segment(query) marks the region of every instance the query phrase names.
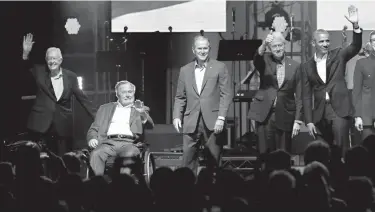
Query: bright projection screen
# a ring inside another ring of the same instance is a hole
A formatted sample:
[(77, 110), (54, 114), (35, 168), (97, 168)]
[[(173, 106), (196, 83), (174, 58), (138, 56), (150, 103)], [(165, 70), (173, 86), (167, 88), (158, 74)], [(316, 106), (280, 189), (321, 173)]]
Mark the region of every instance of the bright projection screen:
[(341, 1), (319, 0), (317, 2), (317, 25), (318, 29), (333, 30), (342, 30), (345, 25), (348, 26), (348, 30), (352, 30), (349, 21), (343, 16), (348, 14), (348, 8), (351, 4), (358, 8), (359, 17), (359, 21), (360, 27), (366, 30), (375, 30), (375, 20), (374, 16), (375, 6), (375, 0), (359, 1), (353, 1), (345, 0)]
[(112, 11), (111, 28), (111, 32), (124, 32), (124, 27), (127, 26), (128, 28), (127, 32), (153, 32), (157, 31), (162, 32), (169, 32), (168, 27), (172, 26), (172, 32), (198, 32), (203, 29), (206, 32), (226, 32), (226, 0), (194, 0), (192, 1), (112, 1), (111, 4)]

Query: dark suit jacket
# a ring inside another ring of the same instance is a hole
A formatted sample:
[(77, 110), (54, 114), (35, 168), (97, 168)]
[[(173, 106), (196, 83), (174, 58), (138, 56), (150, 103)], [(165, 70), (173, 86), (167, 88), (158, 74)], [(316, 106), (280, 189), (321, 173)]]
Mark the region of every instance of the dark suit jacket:
[(202, 89), (200, 95), (198, 94), (195, 76), (195, 62), (192, 62), (182, 67), (180, 71), (175, 98), (173, 114), (173, 118), (183, 119), (183, 133), (192, 133), (195, 131), (198, 121), (199, 114), (201, 111), (205, 124), (209, 130), (213, 130), (216, 121), (219, 115), (220, 116), (226, 117), (228, 109), (233, 97), (232, 84), (231, 77), (224, 63), (218, 61), (211, 58), (207, 63), (206, 69), (202, 85)]
[(355, 110), (354, 117), (361, 117), (363, 121), (363, 125), (373, 125), (375, 118), (375, 57), (372, 53), (369, 57), (358, 60), (355, 67), (353, 92), (352, 93), (353, 103)]
[(266, 119), (273, 105), (275, 99), (277, 96), (277, 101), (275, 107), (275, 118), (277, 128), (286, 131), (292, 131), (294, 120), (302, 120), (302, 104), (300, 96), (302, 92), (301, 89), (299, 63), (285, 56), (285, 77), (281, 87), (278, 86), (276, 68), (277, 64), (271, 53), (265, 53), (262, 57), (257, 52), (254, 58), (254, 64), (260, 75), (260, 87), (253, 100), (251, 103), (248, 118), (260, 122), (264, 122)]
[(71, 102), (73, 95), (75, 96), (78, 101), (93, 119), (94, 117), (95, 109), (92, 103), (78, 86), (77, 74), (62, 68), (63, 81), (64, 89), (61, 98), (57, 101), (52, 85), (49, 71), (47, 65), (33, 65), (30, 60), (22, 60), (22, 69), (27, 69), (31, 71), (36, 81), (37, 89), (36, 98), (28, 119), (27, 128), (36, 132), (45, 133), (53, 123), (57, 132), (61, 136), (72, 136), (72, 106)]
[[(98, 139), (99, 143), (107, 139), (107, 133), (117, 105), (117, 102), (110, 102), (99, 107), (94, 121), (88, 131), (87, 136), (87, 141), (94, 139)], [(141, 120), (140, 113), (136, 109), (132, 108), (130, 118), (130, 129), (136, 138), (136, 140), (142, 136), (143, 132), (143, 125)], [(148, 114), (147, 122), (153, 126), (152, 118)]]
[(357, 33), (353, 32), (353, 40), (351, 44), (345, 48), (337, 48), (328, 52), (326, 66), (326, 70), (327, 74), (326, 83), (323, 82), (318, 74), (314, 56), (302, 65), (302, 79), (303, 101), (303, 105), (305, 117), (305, 123), (318, 123), (322, 118), (325, 106), (325, 100), (326, 92), (328, 92), (333, 110), (340, 117), (347, 117), (353, 115), (353, 109), (350, 95), (346, 84), (345, 77), (346, 63), (360, 51), (362, 43), (362, 33)]

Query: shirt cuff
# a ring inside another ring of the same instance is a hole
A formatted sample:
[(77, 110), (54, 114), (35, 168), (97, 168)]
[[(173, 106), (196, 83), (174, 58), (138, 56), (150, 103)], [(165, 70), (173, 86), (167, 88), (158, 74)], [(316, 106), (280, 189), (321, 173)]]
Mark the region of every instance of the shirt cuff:
[(218, 116), (218, 119), (221, 120), (225, 121), (225, 117), (221, 116)]
[(148, 121), (147, 116), (148, 115), (141, 115), (141, 122), (144, 124)]
[(300, 124), (300, 126), (303, 122), (299, 120), (295, 120), (294, 122)]
[(352, 30), (356, 33), (361, 33), (362, 32), (361, 28), (356, 28), (358, 29), (354, 29)]

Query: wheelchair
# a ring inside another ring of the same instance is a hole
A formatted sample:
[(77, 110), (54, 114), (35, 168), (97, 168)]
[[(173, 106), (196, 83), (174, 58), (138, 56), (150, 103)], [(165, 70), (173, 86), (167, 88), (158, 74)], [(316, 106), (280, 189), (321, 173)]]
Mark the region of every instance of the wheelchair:
[[(142, 142), (138, 142), (136, 145), (140, 151), (141, 153), (136, 157), (139, 157), (142, 162), (142, 174), (144, 177), (147, 184), (149, 184), (151, 176), (155, 170), (155, 161), (154, 156), (150, 150), (149, 148), (149, 144)], [(111, 171), (113, 167), (115, 159), (115, 157), (109, 157), (106, 162), (105, 175), (108, 175)], [(85, 162), (87, 166), (86, 179), (88, 179), (94, 175), (90, 165), (90, 154), (93, 149), (89, 152), (86, 162), (85, 160)]]
[[(0, 161), (8, 161), (14, 163), (17, 151), (19, 147), (24, 146), (31, 142), (37, 145), (41, 151), (40, 152), (40, 158), (44, 161), (48, 158), (48, 154), (42, 150), (45, 148), (45, 143), (32, 137), (27, 133), (20, 133), (16, 135), (5, 139), (1, 142), (0, 149)], [(155, 169), (155, 162), (154, 157), (149, 148), (148, 144), (143, 142), (139, 142), (137, 146), (140, 150), (141, 154), (139, 156), (142, 162), (143, 168), (142, 173), (145, 178), (146, 183), (150, 182), (151, 175), (152, 175)], [(90, 158), (90, 150), (84, 149), (74, 151), (77, 155), (81, 161), (81, 163), (85, 164), (87, 168), (84, 178), (88, 179), (89, 177), (94, 176), (89, 162)], [(114, 162), (114, 158), (109, 158), (106, 164), (106, 173), (108, 174)], [(47, 171), (44, 166), (44, 172), (48, 172)]]

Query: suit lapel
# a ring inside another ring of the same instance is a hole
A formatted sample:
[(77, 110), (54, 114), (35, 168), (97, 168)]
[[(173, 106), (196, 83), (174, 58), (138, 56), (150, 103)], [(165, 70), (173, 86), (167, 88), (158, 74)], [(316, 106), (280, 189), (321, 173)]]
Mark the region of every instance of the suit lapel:
[(55, 94), (52, 83), (51, 78), (49, 72), (45, 66), (45, 78), (44, 80), (46, 88), (47, 94), (50, 98), (56, 101), (57, 100)]
[(287, 81), (291, 79), (292, 73), (295, 70), (292, 67), (291, 62), (290, 64), (289, 58), (286, 57), (285, 60), (285, 74), (284, 79), (280, 87), (278, 88), (280, 89), (285, 85)]
[(69, 79), (68, 81), (69, 75), (68, 77), (67, 73), (65, 69), (62, 69), (63, 85), (63, 92), (60, 98), (60, 100), (64, 98), (63, 97), (67, 94), (69, 86)]
[(319, 75), (317, 71), (317, 65), (314, 59), (315, 58), (312, 58), (309, 63), (310, 69), (312, 70), (312, 74), (315, 75), (315, 76), (320, 84), (324, 84), (324, 83)]
[(332, 77), (332, 76), (334, 73), (332, 70), (331, 72), (329, 67), (331, 67), (332, 59), (331, 55), (328, 51), (326, 63), (326, 83), (328, 83)]
[(195, 72), (195, 62), (190, 63), (192, 64), (190, 68), (191, 72), (190, 73), (191, 76), (190, 77), (192, 81), (192, 85), (193, 89), (197, 94), (198, 96), (199, 94), (196, 83)]
[(212, 72), (211, 70), (212, 68), (212, 62), (210, 59), (207, 63), (206, 69), (205, 71), (203, 80), (201, 89), (201, 93), (202, 93), (209, 77)]
[(108, 130), (114, 114), (117, 104), (117, 103), (114, 102), (109, 109), (108, 114), (109, 117), (107, 121), (107, 124), (105, 133), (107, 134)]

